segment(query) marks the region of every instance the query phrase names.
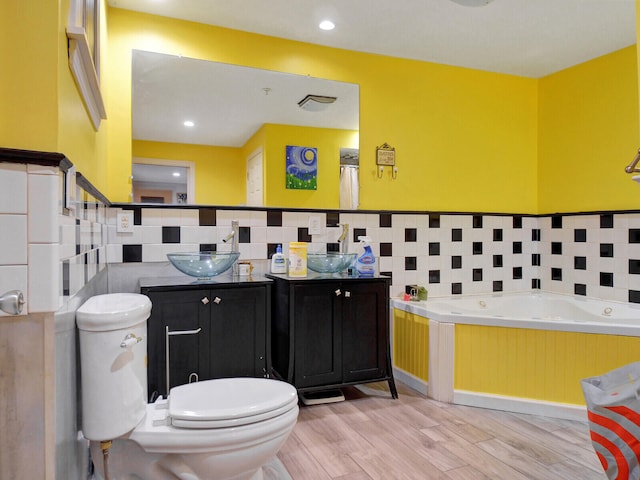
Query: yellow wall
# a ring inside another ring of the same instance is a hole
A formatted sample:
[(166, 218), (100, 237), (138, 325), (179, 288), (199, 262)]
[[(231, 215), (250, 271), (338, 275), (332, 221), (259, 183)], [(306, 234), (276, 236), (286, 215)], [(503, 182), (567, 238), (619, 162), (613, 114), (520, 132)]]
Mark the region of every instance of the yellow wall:
[(33, 150), (57, 151), (57, 108), (58, 98), (57, 87), (59, 40), (58, 2), (41, 1), (13, 2), (5, 1), (0, 3), (0, 31), (2, 35), (0, 43), (0, 58), (2, 62), (2, 73), (0, 77), (0, 146)]
[(580, 385), (580, 379), (602, 374), (626, 364), (638, 361), (640, 348), (640, 338), (606, 335), (467, 325), (457, 324), (455, 328), (455, 368), (454, 389), (460, 390), (583, 405), (584, 399)]
[[(636, 10), (635, 8), (636, 14), (636, 39), (637, 37), (636, 47), (640, 42), (640, 0), (636, 0)], [(636, 49), (636, 54), (638, 69), (640, 69), (640, 49)], [(640, 91), (640, 80), (638, 83), (638, 88)], [(637, 77), (640, 79), (640, 70)]]
[[(108, 126), (106, 120), (98, 134), (93, 128), (85, 109), (69, 68), (66, 31), (69, 6), (69, 0), (54, 2), (44, 0), (0, 2), (0, 29), (4, 38), (0, 43), (0, 57), (2, 61), (2, 74), (0, 78), (0, 146), (13, 148), (64, 153), (76, 166), (78, 170), (100, 190), (106, 192), (106, 133)], [(107, 48), (106, 21), (103, 17), (102, 40), (103, 48)], [(107, 86), (103, 82), (103, 93), (106, 97)]]
[(245, 159), (241, 154), (241, 150), (236, 148), (207, 146), (162, 142), (134, 141), (132, 145), (132, 153), (134, 157), (175, 160), (191, 161), (195, 163), (196, 179), (195, 186), (196, 194), (195, 203), (213, 205), (225, 204), (230, 205), (239, 205), (244, 204), (246, 199), (245, 188)]
[[(93, 130), (68, 68), (65, 30), (69, 1), (31, 0), (27, 2), (1, 2), (0, 27), (6, 41), (0, 42), (3, 70), (12, 74), (0, 76), (0, 146), (61, 152), (66, 154), (84, 176), (113, 201), (128, 201), (131, 188), (131, 48), (136, 48), (356, 83), (360, 85), (361, 208), (538, 213), (633, 208), (638, 208), (637, 187), (622, 170), (639, 146), (637, 59), (632, 47), (538, 80), (315, 46), (192, 23), (109, 8), (103, 21), (102, 89), (108, 116), (98, 133)], [(375, 147), (385, 142), (396, 148), (399, 175), (392, 181), (389, 168), (383, 179), (376, 178)], [(319, 208), (333, 208), (323, 201)]]
[[(537, 80), (328, 48), (111, 8), (109, 12), (109, 83), (113, 83), (108, 108), (112, 118), (109, 142), (109, 198), (115, 201), (127, 200), (130, 189), (127, 179), (130, 174), (131, 140), (131, 49), (140, 49), (357, 83), (360, 87), (361, 209), (400, 209), (533, 212), (537, 211)], [(376, 178), (375, 147), (386, 142), (397, 149), (398, 180)]]
[(632, 46), (540, 79), (538, 182), (539, 212), (590, 211), (601, 209), (619, 209), (640, 208), (640, 192), (636, 183), (624, 172), (624, 168), (633, 158), (640, 144), (638, 113), (638, 82), (636, 48)]

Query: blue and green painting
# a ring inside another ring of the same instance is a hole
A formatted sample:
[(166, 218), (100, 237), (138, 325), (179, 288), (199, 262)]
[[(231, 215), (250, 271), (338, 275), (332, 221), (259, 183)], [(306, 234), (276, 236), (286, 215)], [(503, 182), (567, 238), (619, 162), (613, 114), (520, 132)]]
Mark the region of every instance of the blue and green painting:
[(310, 147), (290, 146), (286, 146), (286, 189), (317, 190), (317, 167), (318, 163), (317, 148)]

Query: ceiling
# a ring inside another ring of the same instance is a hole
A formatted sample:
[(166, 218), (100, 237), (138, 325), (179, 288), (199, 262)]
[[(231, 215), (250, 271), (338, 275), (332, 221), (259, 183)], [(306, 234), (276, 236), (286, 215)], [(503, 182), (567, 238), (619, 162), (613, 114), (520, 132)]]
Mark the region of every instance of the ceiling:
[[(537, 78), (636, 43), (635, 26), (635, 0), (495, 0), (481, 7), (466, 7), (449, 0), (155, 0), (108, 0), (111, 6), (326, 46)], [(328, 17), (337, 25), (333, 31), (322, 31), (316, 26)]]
[[(133, 139), (231, 147), (241, 147), (265, 123), (359, 131), (359, 86), (353, 84), (202, 60), (137, 50), (133, 52), (132, 71), (132, 101)], [(298, 107), (298, 102), (309, 94), (336, 97), (336, 101), (322, 111), (307, 111)], [(185, 120), (195, 121), (193, 128), (182, 125)]]

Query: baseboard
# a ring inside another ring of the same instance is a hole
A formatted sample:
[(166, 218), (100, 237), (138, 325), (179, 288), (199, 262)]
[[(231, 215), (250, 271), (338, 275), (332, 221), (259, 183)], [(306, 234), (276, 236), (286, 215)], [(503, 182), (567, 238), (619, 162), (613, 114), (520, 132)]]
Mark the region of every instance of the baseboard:
[(473, 392), (458, 390), (454, 390), (453, 403), (462, 405), (506, 411), (511, 412), (529, 414), (585, 422), (587, 422), (587, 414), (586, 407), (577, 405), (543, 401), (539, 400)]
[(394, 366), (393, 369), (394, 379), (399, 381), (416, 391), (426, 396), (427, 394), (427, 382), (399, 368)]

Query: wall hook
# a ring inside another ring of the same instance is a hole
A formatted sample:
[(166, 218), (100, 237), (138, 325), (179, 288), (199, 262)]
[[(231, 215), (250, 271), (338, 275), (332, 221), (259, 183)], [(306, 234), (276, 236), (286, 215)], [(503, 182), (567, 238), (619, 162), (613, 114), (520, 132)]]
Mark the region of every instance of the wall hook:
[(640, 160), (640, 149), (639, 149), (636, 155), (630, 164), (625, 167), (625, 172), (627, 173), (631, 173), (640, 172), (640, 169), (636, 168), (636, 166)]

